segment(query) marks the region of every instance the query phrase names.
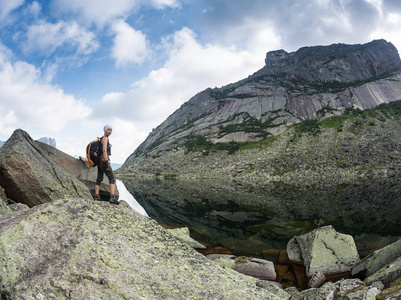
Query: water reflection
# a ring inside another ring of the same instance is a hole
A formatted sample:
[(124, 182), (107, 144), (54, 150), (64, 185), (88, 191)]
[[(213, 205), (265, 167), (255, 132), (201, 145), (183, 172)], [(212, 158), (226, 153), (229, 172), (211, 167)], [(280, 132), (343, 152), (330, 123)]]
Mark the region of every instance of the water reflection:
[(294, 186), (281, 183), (273, 183), (257, 188), (233, 182), (223, 182), (203, 180), (124, 180), (125, 187), (130, 192), (151, 218), (156, 219), (159, 223), (174, 227), (186, 226), (190, 228), (192, 237), (212, 247), (223, 246), (238, 255), (262, 256), (263, 250), (272, 249), (285, 249), (288, 240), (297, 235), (304, 233), (322, 225), (333, 225), (337, 231), (350, 234), (355, 238), (361, 256), (397, 240), (400, 235), (401, 221), (399, 217), (401, 210), (401, 204), (398, 184), (385, 182), (374, 184), (357, 183), (348, 185), (312, 187), (308, 186)]
[(132, 208), (137, 212), (145, 216), (148, 216), (147, 212), (145, 210), (136, 200), (132, 195), (126, 188), (123, 182), (119, 180), (116, 180), (116, 184), (118, 188), (119, 194), (119, 200), (123, 200), (127, 202), (130, 206)]

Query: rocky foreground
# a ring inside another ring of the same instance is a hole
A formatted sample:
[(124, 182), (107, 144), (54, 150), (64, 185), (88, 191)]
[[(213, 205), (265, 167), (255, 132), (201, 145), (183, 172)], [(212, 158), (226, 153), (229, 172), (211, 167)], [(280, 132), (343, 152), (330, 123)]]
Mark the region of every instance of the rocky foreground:
[[(375, 252), (360, 261), (353, 237), (336, 232), (332, 226), (327, 226), (293, 238), (287, 244), (288, 258), (292, 264), (305, 266), (309, 289), (300, 291), (293, 287), (283, 289), (277, 281), (277, 275), (273, 261), (227, 255), (213, 255), (206, 257), (194, 249), (203, 247), (180, 230), (166, 230), (154, 221), (138, 214), (124, 202), (119, 205), (93, 200), (83, 177), (82, 160), (73, 161), (50, 148), (42, 147), (32, 140), (26, 132), (18, 129), (0, 150), (0, 299), (292, 299), (399, 299), (401, 295), (401, 240)], [(332, 280), (334, 274), (337, 280)]]
[(126, 205), (115, 206), (109, 203), (83, 199), (59, 200), (29, 209), (23, 209), (0, 218), (0, 293), (3, 299), (279, 299), (273, 294), (256, 286), (255, 281), (240, 274), (219, 267), (186, 245), (153, 221), (139, 215)]
[[(30, 209), (25, 205), (5, 205), (4, 200), (5, 196), (2, 191), (0, 226), (0, 299), (292, 299), (399, 299), (401, 293), (401, 240), (359, 261), (352, 237), (338, 233), (330, 226), (321, 228), (291, 240), (288, 246), (289, 258), (295, 263), (305, 264), (311, 288), (300, 292), (294, 288), (283, 289), (274, 282), (276, 274), (272, 263), (264, 260), (239, 258), (227, 255), (215, 255), (208, 258), (199, 253), (172, 232), (161, 227), (154, 221), (139, 215), (126, 204), (117, 205), (85, 199), (56, 200)], [(334, 283), (328, 282), (326, 276), (347, 271), (365, 280), (356, 278), (341, 280)], [(252, 275), (263, 279), (243, 275)]]

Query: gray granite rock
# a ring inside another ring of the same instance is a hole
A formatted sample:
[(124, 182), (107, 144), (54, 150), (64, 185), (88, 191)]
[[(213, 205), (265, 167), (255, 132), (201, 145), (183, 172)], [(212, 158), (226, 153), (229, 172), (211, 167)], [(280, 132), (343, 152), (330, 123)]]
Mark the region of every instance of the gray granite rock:
[(239, 273), (219, 267), (174, 236), (155, 222), (140, 215), (127, 206), (118, 206), (105, 202), (99, 202), (83, 199), (72, 199), (68, 200), (55, 200), (49, 203), (38, 205), (31, 209), (14, 212), (0, 217), (0, 295), (5, 299), (161, 299), (281, 299), (277, 295), (255, 285), (256, 279), (252, 283)]
[(52, 160), (36, 143), (24, 130), (17, 129), (10, 138), (0, 149), (0, 184), (5, 190), (8, 197), (17, 202), (26, 204), (30, 207), (57, 199), (70, 199), (80, 197), (86, 197), (90, 199), (91, 195), (87, 187), (81, 182)]
[(317, 273), (326, 274), (330, 274), (351, 271), (353, 265), (358, 258), (358, 255), (355, 243), (352, 236), (339, 233), (330, 225), (316, 229), (311, 232), (295, 237), (299, 246), (306, 269), (306, 274), (310, 277)]
[(352, 271), (352, 276), (368, 277), (376, 272), (384, 266), (400, 257), (401, 257), (401, 238), (400, 240), (374, 252), (365, 257), (361, 260), (358, 260), (354, 265)]

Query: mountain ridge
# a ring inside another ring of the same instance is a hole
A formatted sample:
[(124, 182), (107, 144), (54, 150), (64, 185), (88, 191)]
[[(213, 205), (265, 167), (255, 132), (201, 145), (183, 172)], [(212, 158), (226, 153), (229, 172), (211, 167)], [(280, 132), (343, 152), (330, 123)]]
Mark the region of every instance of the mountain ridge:
[(382, 40), (376, 40), (366, 44), (358, 45), (335, 44), (328, 46), (305, 47), (289, 54), (283, 50), (271, 51), (267, 53), (264, 67), (247, 78), (220, 88), (207, 89), (197, 94), (185, 103), (149, 134), (147, 138), (124, 163), (123, 168), (131, 164), (138, 157), (145, 155), (154, 156), (182, 145), (187, 140), (197, 136), (204, 136), (213, 143), (244, 142), (252, 142), (284, 132), (288, 127), (307, 119), (316, 119), (318, 110), (326, 110), (329, 115), (339, 115), (348, 107), (364, 109), (376, 106), (381, 103), (393, 102), (401, 99), (401, 62), (397, 50), (392, 44)]

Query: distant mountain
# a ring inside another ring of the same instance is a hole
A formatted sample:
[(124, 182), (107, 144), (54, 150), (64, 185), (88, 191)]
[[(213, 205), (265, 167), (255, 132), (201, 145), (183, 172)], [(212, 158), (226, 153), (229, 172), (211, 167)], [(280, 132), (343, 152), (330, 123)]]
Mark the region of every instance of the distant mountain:
[[(57, 148), (56, 144), (56, 140), (53, 138), (47, 137), (43, 137), (38, 140), (37, 141), (47, 144), (55, 148)], [(0, 147), (2, 147), (5, 142), (6, 141), (0, 141)]]
[(207, 145), (215, 145), (215, 149), (230, 149), (230, 143), (249, 143), (261, 141), (284, 132), (290, 127), (305, 120), (315, 120), (323, 115), (327, 117), (342, 114), (347, 107), (362, 110), (401, 99), (401, 61), (396, 48), (384, 40), (376, 40), (369, 43), (353, 45), (335, 44), (328, 46), (304, 47), (295, 52), (288, 53), (283, 50), (272, 51), (267, 53), (264, 67), (249, 77), (238, 82), (219, 88), (204, 90), (190, 99), (158, 126), (123, 164), (122, 170), (135, 172), (136, 167), (130, 168), (139, 157), (143, 161), (151, 162), (171, 151)]
[(46, 137), (41, 137), (43, 138), (38, 139), (38, 141), (49, 145), (55, 148), (57, 148), (56, 141), (54, 138)]

